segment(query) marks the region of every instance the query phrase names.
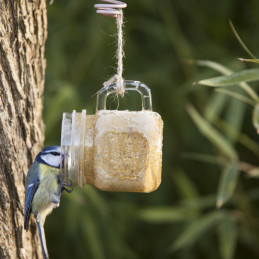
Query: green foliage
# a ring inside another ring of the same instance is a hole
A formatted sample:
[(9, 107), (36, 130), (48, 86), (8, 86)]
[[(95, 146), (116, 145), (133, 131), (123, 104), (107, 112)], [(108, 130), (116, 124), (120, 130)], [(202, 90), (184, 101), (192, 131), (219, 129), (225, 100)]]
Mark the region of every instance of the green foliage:
[(237, 156), (236, 152), (230, 143), (216, 130), (204, 119), (203, 119), (193, 107), (189, 105), (188, 107), (187, 105), (187, 110), (190, 115), (203, 135), (209, 139), (225, 156), (232, 160), (236, 160)]
[(239, 83), (246, 82), (254, 81), (259, 80), (259, 69), (248, 69), (240, 72), (233, 73), (227, 76), (223, 76), (217, 77), (212, 78), (203, 80), (196, 82), (199, 84), (210, 86), (218, 86), (222, 87), (224, 86), (235, 85)]
[(222, 258), (223, 259), (229, 259), (234, 258), (235, 251), (238, 234), (238, 227), (234, 219), (233, 219), (230, 214), (230, 217), (226, 217), (222, 220), (218, 226), (218, 234), (219, 244), (220, 254)]
[(236, 37), (236, 38), (239, 42), (240, 44), (246, 52), (251, 58), (256, 59), (256, 58), (253, 54), (248, 48), (243, 41), (237, 32), (232, 22), (232, 21), (229, 22), (231, 29)]
[(237, 163), (228, 163), (225, 167), (222, 173), (219, 184), (217, 198), (217, 202), (216, 204), (219, 209), (233, 194), (237, 183), (237, 182), (239, 174), (239, 169)]
[(254, 106), (253, 115), (253, 123), (254, 127), (257, 131), (258, 133), (259, 131), (259, 104), (257, 104)]
[(200, 238), (203, 235), (209, 230), (215, 226), (218, 222), (226, 217), (226, 216), (223, 211), (214, 211), (206, 215), (202, 216), (188, 224), (177, 239), (175, 241), (169, 249), (175, 251), (175, 250), (183, 248), (188, 247), (195, 244)]
[(240, 58), (238, 59), (242, 61), (249, 62), (259, 64), (259, 59), (249, 59)]
[[(258, 19), (259, 1), (223, 1), (142, 0), (129, 2), (125, 12), (125, 65), (124, 78), (142, 81), (151, 87), (154, 110), (160, 113), (164, 121), (163, 163), (162, 184), (156, 192), (148, 194), (102, 192), (91, 186), (86, 186), (82, 189), (75, 188), (73, 194), (62, 196), (61, 205), (47, 219), (45, 227), (50, 258), (129, 259), (147, 258), (206, 259), (239, 259), (259, 257), (259, 239), (258, 218), (259, 214), (258, 165), (259, 152), (258, 135), (258, 80), (258, 59), (259, 23)], [(102, 83), (114, 74), (116, 43), (116, 25), (113, 19), (95, 14), (94, 1), (76, 0), (55, 0), (54, 4), (48, 7), (49, 28), (46, 55), (47, 62), (45, 103), (46, 145), (60, 144), (60, 132), (62, 113), (87, 109), (88, 115), (95, 112), (95, 93), (102, 87)], [(126, 107), (136, 109), (140, 107), (135, 96), (127, 96)], [(205, 83), (215, 84), (213, 88), (193, 84), (193, 82), (203, 82), (206, 77)], [(108, 107), (117, 106), (116, 100), (112, 99)], [(244, 56), (244, 63), (236, 58)], [(222, 82), (229, 86), (217, 87)], [(246, 45), (256, 53), (251, 54)], [(229, 27), (229, 17), (233, 22)]]

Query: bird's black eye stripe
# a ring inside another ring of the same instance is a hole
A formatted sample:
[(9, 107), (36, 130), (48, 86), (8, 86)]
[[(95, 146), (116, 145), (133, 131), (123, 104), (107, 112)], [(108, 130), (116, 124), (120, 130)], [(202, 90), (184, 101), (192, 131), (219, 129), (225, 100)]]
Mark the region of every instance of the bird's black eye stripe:
[(60, 153), (56, 152), (51, 152), (52, 155), (56, 156), (60, 156)]

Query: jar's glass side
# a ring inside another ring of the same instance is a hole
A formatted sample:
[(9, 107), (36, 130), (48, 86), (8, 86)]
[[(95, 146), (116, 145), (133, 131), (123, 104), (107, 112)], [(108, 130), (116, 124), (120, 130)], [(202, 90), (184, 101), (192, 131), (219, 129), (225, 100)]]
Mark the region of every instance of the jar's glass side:
[(86, 119), (86, 110), (82, 110), (80, 117), (79, 141), (78, 160), (78, 186), (82, 188), (85, 182), (84, 177), (84, 162), (85, 144), (85, 137)]
[[(61, 169), (62, 177), (66, 180), (70, 180), (76, 185), (83, 186), (83, 165), (78, 166), (81, 161), (82, 164), (82, 159), (80, 160), (80, 156), (83, 154), (81, 143), (84, 138), (85, 118), (87, 112), (77, 113), (74, 110), (73, 113), (64, 113), (63, 116), (61, 135), (61, 146), (63, 161)], [(82, 168), (80, 172), (79, 167)], [(84, 131), (81, 133), (82, 129)], [(82, 119), (82, 124), (81, 122)]]
[(62, 178), (65, 182), (66, 181), (69, 179), (68, 170), (69, 172), (68, 168), (70, 167), (69, 162), (70, 164), (70, 158), (69, 160), (71, 149), (70, 151), (71, 140), (71, 136), (72, 118), (72, 114), (70, 113), (63, 113), (62, 125), (61, 132), (61, 157), (62, 155), (61, 172)]

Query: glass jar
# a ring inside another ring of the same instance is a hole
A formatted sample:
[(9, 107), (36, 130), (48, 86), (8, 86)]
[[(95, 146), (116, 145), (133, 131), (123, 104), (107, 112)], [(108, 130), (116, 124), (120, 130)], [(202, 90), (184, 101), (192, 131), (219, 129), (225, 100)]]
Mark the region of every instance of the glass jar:
[(61, 143), (63, 160), (62, 167), (62, 172), (65, 179), (71, 179), (73, 183), (81, 187), (85, 184), (93, 184), (98, 188), (105, 191), (138, 192), (150, 192), (156, 190), (161, 182), (162, 140), (163, 123), (159, 114), (152, 111), (151, 91), (146, 85), (138, 81), (125, 81), (125, 91), (136, 91), (141, 94), (142, 102), (142, 111), (132, 111), (106, 110), (106, 103), (107, 97), (111, 94), (116, 93), (116, 85), (114, 84), (104, 88), (97, 94), (97, 109), (95, 115), (87, 115), (85, 109), (80, 113), (63, 113)]

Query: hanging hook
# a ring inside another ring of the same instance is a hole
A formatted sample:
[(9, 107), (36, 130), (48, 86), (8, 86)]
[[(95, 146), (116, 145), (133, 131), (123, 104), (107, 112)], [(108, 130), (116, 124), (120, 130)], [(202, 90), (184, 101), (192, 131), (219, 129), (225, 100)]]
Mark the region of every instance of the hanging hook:
[(121, 10), (119, 9), (126, 8), (127, 6), (127, 4), (123, 2), (115, 0), (100, 0), (100, 1), (109, 3), (107, 4), (96, 4), (93, 6), (97, 9), (96, 13), (99, 13), (105, 16), (116, 17), (121, 13)]

